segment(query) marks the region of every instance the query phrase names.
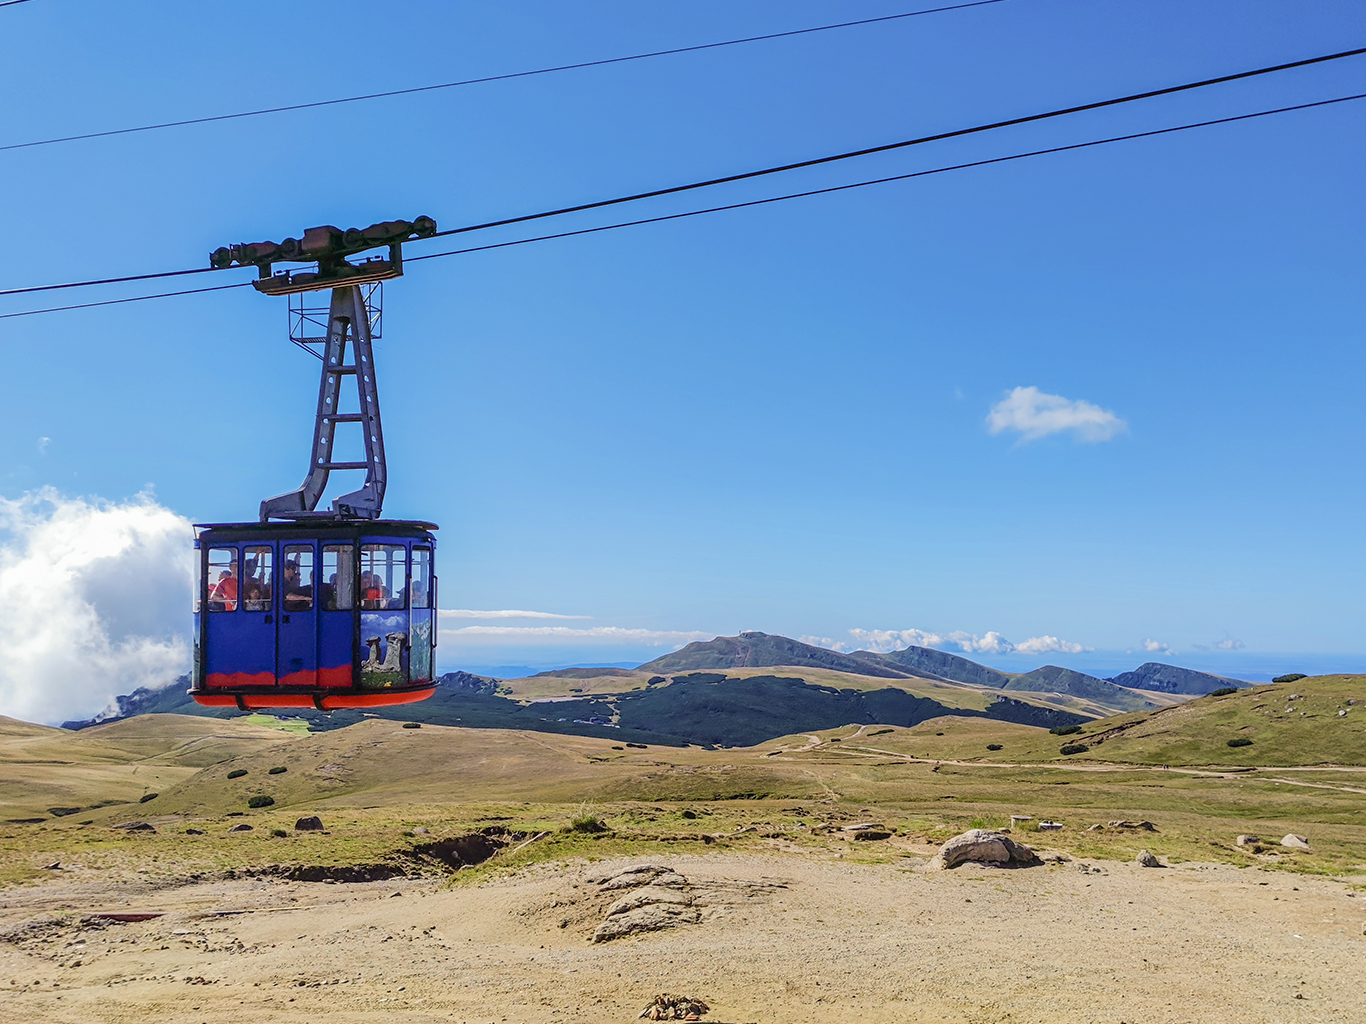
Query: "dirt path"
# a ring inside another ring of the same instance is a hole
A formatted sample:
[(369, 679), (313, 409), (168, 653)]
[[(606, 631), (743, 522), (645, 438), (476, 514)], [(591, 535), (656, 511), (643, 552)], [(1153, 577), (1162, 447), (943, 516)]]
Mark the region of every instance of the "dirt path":
[[(629, 1022), (656, 990), (684, 992), (708, 1000), (714, 1021), (795, 1024), (799, 1022), (1143, 1022), (1342, 1022), (1366, 1019), (1366, 994), (1361, 985), (1366, 899), (1329, 880), (1248, 869), (1194, 865), (1158, 870), (1123, 864), (1066, 864), (1011, 871), (972, 868), (930, 873), (913, 866), (863, 866), (809, 855), (664, 857), (698, 891), (731, 895), (700, 907), (698, 923), (594, 945), (592, 932), (619, 891), (604, 892), (601, 880), (630, 863), (544, 867), (477, 887), (444, 889), (431, 880), (343, 885), (244, 880), (160, 888), (153, 882), (70, 878), (0, 894), (0, 1019), (37, 1024), (144, 1024), (149, 1020), (219, 1024), (316, 1021)], [(91, 910), (163, 911), (164, 917), (124, 925), (89, 919)]]

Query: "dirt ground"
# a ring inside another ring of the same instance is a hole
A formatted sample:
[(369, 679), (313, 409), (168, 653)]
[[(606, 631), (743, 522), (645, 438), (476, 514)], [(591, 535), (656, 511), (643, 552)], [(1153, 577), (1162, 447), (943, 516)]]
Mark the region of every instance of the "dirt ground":
[[(1366, 894), (1325, 878), (1194, 863), (1154, 870), (1120, 863), (1070, 861), (1011, 871), (973, 866), (931, 873), (920, 861), (874, 866), (794, 854), (656, 857), (684, 878), (691, 905), (676, 928), (594, 943), (592, 935), (615, 900), (642, 891), (617, 873), (648, 860), (546, 865), (478, 885), (455, 886), (430, 879), (347, 884), (290, 882), (273, 877), (166, 884), (56, 872), (53, 880), (0, 892), (0, 1020), (32, 1022), (161, 1022), (456, 1021), (476, 1023), (632, 1020), (658, 990), (700, 997), (711, 1005), (710, 1021), (733, 1022), (1128, 1022), (1345, 1022), (1366, 1020)], [(155, 912), (163, 916), (124, 923), (93, 914)]]

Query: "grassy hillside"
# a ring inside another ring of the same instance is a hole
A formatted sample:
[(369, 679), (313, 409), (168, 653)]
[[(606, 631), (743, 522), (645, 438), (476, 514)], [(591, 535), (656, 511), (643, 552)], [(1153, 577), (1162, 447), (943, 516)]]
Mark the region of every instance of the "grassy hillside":
[(151, 812), (153, 803), (137, 804), (146, 793), (160, 793), (194, 776), (203, 766), (273, 746), (290, 739), (284, 732), (234, 721), (174, 715), (150, 715), (74, 732), (37, 726), (15, 727), (0, 723), (0, 817), (6, 820), (73, 816), (83, 819), (103, 807), (133, 805)]
[(1143, 696), (1109, 682), (1072, 670), (1048, 665), (1013, 678), (1002, 688), (1006, 690), (1065, 694), (1091, 701), (1115, 711), (1136, 711), (1152, 706)]
[[(1144, 715), (1086, 726), (1087, 743), (1099, 743), (1094, 752), (1107, 760), (1154, 764), (1302, 765), (1323, 764), (1366, 765), (1366, 676), (1338, 676), (1309, 677), (1289, 684), (1256, 687), (1221, 696), (1205, 697)], [(1249, 745), (1228, 747), (1229, 739), (1248, 739)]]

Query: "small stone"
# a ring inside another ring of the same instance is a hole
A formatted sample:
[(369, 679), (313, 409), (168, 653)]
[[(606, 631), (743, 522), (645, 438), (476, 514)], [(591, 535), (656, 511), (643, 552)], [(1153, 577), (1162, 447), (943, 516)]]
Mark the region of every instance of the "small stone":
[(427, 828), (420, 826), (413, 828), (414, 835), (428, 835), (431, 833)]
[(238, 824), (229, 829), (230, 833), (248, 832), (254, 830), (253, 826), (246, 824)]
[(1151, 868), (1162, 867), (1159, 859), (1148, 850), (1143, 848), (1138, 854), (1135, 861), (1139, 866)]
[(1303, 836), (1295, 834), (1287, 834), (1281, 841), (1281, 846), (1296, 849), (1308, 850), (1310, 848), (1308, 840)]
[(202, 830), (195, 828), (186, 828), (184, 834), (189, 835), (202, 835), (206, 834), (204, 830)]
[(1103, 831), (1105, 828), (1105, 826), (1099, 822), (1088, 827), (1087, 831), (1092, 832), (1099, 831)]
[(60, 870), (61, 866), (59, 861), (55, 861), (51, 863), (44, 866), (46, 870)]
[(1012, 826), (1020, 824), (1034, 820), (1032, 816), (1028, 815), (1020, 815), (1012, 814), (1010, 818)]
[(1239, 834), (1235, 841), (1237, 846), (1252, 846), (1260, 844), (1261, 840), (1258, 836), (1250, 834)]

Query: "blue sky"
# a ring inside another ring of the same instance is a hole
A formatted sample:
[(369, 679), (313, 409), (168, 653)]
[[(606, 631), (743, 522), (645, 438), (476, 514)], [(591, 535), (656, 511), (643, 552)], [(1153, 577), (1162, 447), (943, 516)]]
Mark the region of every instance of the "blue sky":
[[(694, 637), (756, 629), (848, 645), (894, 630), (1015, 670), (1050, 661), (1109, 674), (1153, 657), (1235, 674), (1366, 668), (1362, 586), (1363, 166), (1363, 102), (698, 218), (414, 264), (386, 289), (384, 339), (376, 344), (390, 468), (387, 514), (439, 522), (443, 607), (584, 617), (444, 617), (442, 667), (643, 660)], [(971, 10), (416, 96), (0, 153), (5, 232), (0, 288), (201, 265), (214, 246), (427, 213), (449, 227), (849, 149), (1364, 45), (1366, 13), (1358, 2), (1005, 2)], [(900, 3), (297, 3), (265, 7), (40, 0), (0, 11), (1, 144), (521, 70), (915, 9)], [(159, 504), (195, 522), (253, 519), (259, 499), (296, 485), (307, 456), (317, 364), (287, 344), (284, 302), (241, 290), (0, 321), (7, 396), (0, 450), (0, 496), (15, 502), (42, 489), (124, 505), (150, 486)], [(555, 224), (566, 230), (1366, 91), (1366, 58), (1354, 60), (634, 206), (627, 215), (582, 214)], [(124, 287), (0, 301), (1, 312), (139, 293)], [(508, 228), (480, 242), (539, 233)]]

